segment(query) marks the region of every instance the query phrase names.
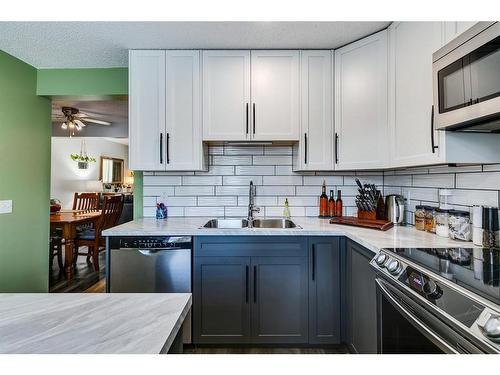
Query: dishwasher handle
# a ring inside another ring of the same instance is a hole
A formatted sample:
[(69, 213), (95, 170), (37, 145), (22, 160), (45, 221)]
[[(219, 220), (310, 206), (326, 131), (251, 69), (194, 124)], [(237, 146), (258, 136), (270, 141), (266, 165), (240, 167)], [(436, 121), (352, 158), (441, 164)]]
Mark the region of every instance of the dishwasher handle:
[(174, 247), (170, 248), (166, 248), (146, 249), (137, 249), (140, 254), (147, 256), (156, 256), (161, 254), (162, 253), (173, 250), (183, 250), (179, 247)]

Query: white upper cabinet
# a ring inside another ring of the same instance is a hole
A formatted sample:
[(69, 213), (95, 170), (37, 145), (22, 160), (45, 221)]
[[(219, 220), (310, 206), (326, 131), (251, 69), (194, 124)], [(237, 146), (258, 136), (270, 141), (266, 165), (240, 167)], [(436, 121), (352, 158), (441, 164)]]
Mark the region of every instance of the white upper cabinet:
[(203, 140), (208, 141), (238, 141), (250, 139), (250, 123), (251, 119), (250, 102), (250, 51), (243, 51), (225, 50), (223, 51), (203, 51)]
[(164, 170), (163, 157), (163, 148), (161, 144), (161, 133), (165, 131), (165, 51), (149, 51), (135, 50), (129, 52), (129, 169), (134, 170)]
[(391, 166), (398, 167), (431, 164), (442, 162), (442, 137), (439, 131), (433, 131), (432, 116), (433, 95), (432, 82), (432, 54), (442, 46), (442, 22), (398, 22), (391, 25), (389, 29), (390, 49), (389, 68), (390, 106), (389, 116), (391, 147)]
[(301, 93), (300, 100), (301, 105), (300, 142), (294, 146), (294, 171), (303, 171), (332, 170), (334, 166), (333, 159), (333, 76), (332, 51), (313, 50), (309, 51), (303, 50), (301, 54), (300, 89)]
[(201, 102), (200, 51), (184, 50), (180, 51), (166, 51), (166, 109), (165, 170), (200, 170), (205, 168), (202, 137)]
[(152, 171), (179, 170), (200, 170), (204, 168), (204, 150), (201, 137), (200, 57), (198, 51), (148, 51), (132, 50), (129, 55), (129, 161), (130, 169)]
[(341, 48), (335, 51), (335, 125), (337, 149), (336, 158), (336, 169), (345, 170), (382, 168), (387, 167), (388, 157), (388, 135), (387, 66), (388, 54), (387, 29)]
[(285, 50), (251, 51), (251, 74), (252, 118), (251, 127), (252, 139), (265, 141), (280, 140), (299, 140), (299, 66), (300, 52)]

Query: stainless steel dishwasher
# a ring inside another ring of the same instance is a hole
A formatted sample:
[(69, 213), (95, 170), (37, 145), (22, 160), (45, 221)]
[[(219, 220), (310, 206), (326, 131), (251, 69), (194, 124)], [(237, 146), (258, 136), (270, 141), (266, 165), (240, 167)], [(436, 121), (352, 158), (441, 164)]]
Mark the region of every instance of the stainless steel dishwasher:
[[(184, 236), (169, 237), (159, 236), (150, 237), (142, 236), (131, 236), (127, 237), (113, 237), (109, 238), (107, 265), (107, 293), (192, 293), (191, 265), (192, 247), (192, 238)], [(191, 314), (189, 314), (184, 325), (184, 343), (191, 343)]]

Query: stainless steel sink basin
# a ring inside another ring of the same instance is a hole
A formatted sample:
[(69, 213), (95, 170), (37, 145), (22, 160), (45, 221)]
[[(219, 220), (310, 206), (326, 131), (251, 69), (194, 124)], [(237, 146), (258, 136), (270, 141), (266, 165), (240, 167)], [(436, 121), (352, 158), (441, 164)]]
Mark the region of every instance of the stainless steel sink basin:
[(235, 229), (244, 228), (248, 227), (248, 221), (245, 219), (212, 219), (207, 222), (207, 223), (203, 225), (203, 228), (208, 228), (229, 229)]
[(255, 228), (279, 228), (283, 229), (300, 228), (292, 221), (288, 219), (254, 219), (251, 225)]
[[(248, 228), (249, 224), (247, 219), (212, 219), (203, 225), (202, 228), (223, 229), (235, 229)], [(297, 228), (302, 228), (289, 219), (253, 219), (251, 227), (256, 228), (288, 229)]]

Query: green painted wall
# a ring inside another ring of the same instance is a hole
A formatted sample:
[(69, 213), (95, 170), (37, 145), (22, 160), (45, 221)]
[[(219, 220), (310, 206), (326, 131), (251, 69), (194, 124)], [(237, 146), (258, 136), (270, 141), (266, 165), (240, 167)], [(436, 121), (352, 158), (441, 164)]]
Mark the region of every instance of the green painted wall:
[(51, 105), (50, 100), (36, 95), (37, 79), (37, 70), (0, 50), (0, 200), (13, 199), (13, 214), (0, 214), (0, 292), (46, 292), (48, 288), (48, 257), (50, 162), (51, 134)]
[(80, 98), (84, 97), (88, 99), (93, 96), (96, 99), (117, 96), (128, 95), (128, 68), (96, 68), (88, 69), (39, 69), (37, 77), (37, 95), (52, 97)]

